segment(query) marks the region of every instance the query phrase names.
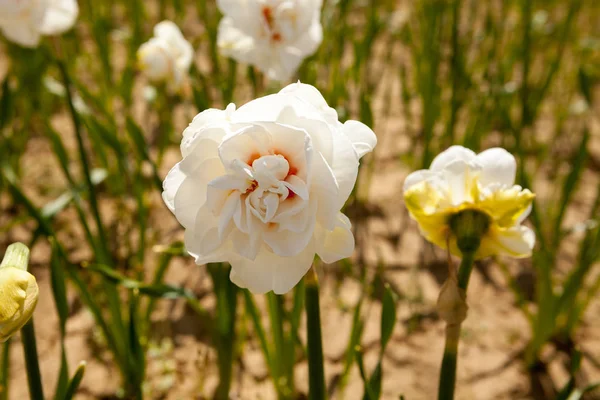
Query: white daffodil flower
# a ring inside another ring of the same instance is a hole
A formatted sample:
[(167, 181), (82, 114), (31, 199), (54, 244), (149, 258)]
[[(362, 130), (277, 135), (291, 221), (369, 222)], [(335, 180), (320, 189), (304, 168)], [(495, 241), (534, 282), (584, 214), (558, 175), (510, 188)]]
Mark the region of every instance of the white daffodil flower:
[(218, 0), (217, 4), (224, 16), (219, 25), (217, 44), (222, 54), (244, 63), (254, 65), (271, 79), (288, 82), (304, 58), (313, 54), (321, 43), (323, 34), (320, 19), (322, 0)]
[(76, 0), (0, 0), (0, 29), (6, 38), (13, 42), (25, 47), (36, 47), (39, 43), (40, 39), (42, 35), (54, 35), (62, 33), (70, 29), (74, 24), (78, 15), (78, 5)]
[(316, 253), (326, 264), (351, 256), (354, 248), (354, 240), (349, 219), (340, 211), (352, 191), (358, 173), (359, 159), (376, 145), (376, 136), (370, 128), (357, 121), (339, 122), (336, 111), (329, 107), (317, 88), (296, 82), (275, 94), (251, 101), (238, 109), (231, 103), (226, 110), (210, 109), (198, 114), (184, 132), (181, 147), (183, 158), (169, 173), (164, 182), (163, 200), (185, 229), (185, 246), (198, 264), (228, 261), (232, 267), (230, 278), (234, 283), (255, 293), (264, 293), (272, 290), (278, 294), (286, 293), (295, 286), (309, 269)]
[(193, 47), (183, 36), (177, 25), (170, 21), (163, 21), (154, 26), (154, 37), (140, 46), (137, 55), (140, 68), (149, 79), (153, 81), (161, 81), (166, 83), (171, 90), (177, 91), (181, 88), (187, 77), (188, 72), (193, 60), (194, 52)]
[(4, 342), (16, 332), (21, 329), (26, 322), (30, 319), (37, 304), (39, 291), (35, 277), (26, 270), (29, 254), (27, 247), (20, 243), (16, 243), (9, 246), (0, 267), (0, 342)]
[(452, 225), (456, 217), (467, 210), (475, 212), (478, 216), (477, 220), (484, 224), (476, 230), (483, 233), (475, 257), (479, 258), (502, 254), (514, 257), (530, 257), (535, 241), (535, 234), (531, 229), (521, 224), (530, 213), (534, 196), (530, 191), (515, 184), (516, 166), (515, 158), (505, 150), (500, 148), (493, 148), (476, 155), (473, 151), (460, 146), (452, 146), (434, 159), (429, 169), (414, 172), (407, 177), (404, 184), (404, 198), (411, 217), (416, 220), (422, 233), (427, 240), (445, 249), (450, 245), (450, 251), (456, 255), (461, 255), (457, 241), (455, 230)]

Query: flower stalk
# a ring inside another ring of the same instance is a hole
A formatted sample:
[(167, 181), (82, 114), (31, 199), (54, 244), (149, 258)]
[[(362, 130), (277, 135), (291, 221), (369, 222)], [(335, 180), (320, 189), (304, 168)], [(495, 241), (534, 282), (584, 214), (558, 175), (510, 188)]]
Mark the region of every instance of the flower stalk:
[(466, 294), (476, 254), (481, 242), (481, 238), (485, 235), (489, 228), (489, 217), (481, 212), (466, 209), (450, 217), (449, 223), (452, 234), (456, 236), (457, 245), (462, 255), (462, 261), (457, 272), (449, 259), (449, 275), (448, 279), (441, 289), (438, 301), (438, 314), (446, 321), (445, 340), (445, 345), (440, 374), (438, 400), (453, 400), (456, 383), (457, 354), (462, 322), (466, 319), (467, 313)]
[(313, 266), (306, 275), (305, 295), (305, 307), (307, 318), (307, 335), (308, 341), (307, 345), (308, 355), (309, 377), (309, 400), (322, 400), (326, 398), (326, 390), (324, 374), (324, 363), (322, 347), (322, 339), (320, 318), (319, 297), (319, 290), (318, 279)]
[(43, 389), (42, 385), (41, 376), (38, 360), (37, 346), (36, 343), (34, 326), (32, 317), (24, 326), (21, 330), (22, 339), (26, 364), (28, 382), (30, 397), (31, 400), (44, 399)]

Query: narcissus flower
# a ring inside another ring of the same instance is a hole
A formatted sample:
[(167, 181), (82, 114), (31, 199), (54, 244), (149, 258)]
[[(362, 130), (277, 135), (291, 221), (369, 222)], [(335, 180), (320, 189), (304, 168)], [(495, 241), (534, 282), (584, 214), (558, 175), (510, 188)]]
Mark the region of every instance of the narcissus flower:
[(0, 267), (0, 342), (4, 342), (16, 332), (30, 319), (32, 315), (38, 300), (38, 287), (35, 277), (26, 270), (27, 266), (29, 250), (23, 244), (17, 243), (8, 247), (7, 251)]
[(492, 255), (503, 254), (515, 257), (526, 257), (530, 255), (535, 242), (535, 234), (531, 229), (521, 224), (530, 213), (534, 196), (530, 191), (514, 184), (516, 171), (516, 162), (513, 156), (502, 148), (493, 148), (476, 155), (473, 151), (460, 146), (452, 146), (434, 159), (429, 169), (414, 172), (407, 177), (404, 186), (404, 198), (411, 217), (416, 220), (422, 233), (427, 240), (445, 249), (450, 245), (450, 251), (459, 256), (469, 246), (476, 248), (476, 259)]
[(217, 44), (222, 54), (231, 57), (240, 62), (254, 65), (271, 79), (282, 81), (290, 80), (304, 58), (313, 54), (321, 43), (323, 34), (320, 19), (322, 0), (218, 0), (217, 4), (224, 16), (219, 25)]
[(169, 88), (175, 91), (179, 90), (184, 83), (193, 60), (194, 52), (192, 46), (183, 36), (177, 25), (170, 21), (163, 21), (154, 26), (154, 37), (147, 42), (141, 45), (137, 54), (139, 66), (144, 73), (150, 80), (165, 82)]
[(36, 47), (42, 35), (54, 35), (62, 33), (70, 29), (74, 24), (78, 15), (78, 5), (76, 0), (0, 0), (0, 29), (9, 40), (25, 47)]
[(288, 86), (278, 93), (254, 100), (237, 109), (232, 103), (225, 110), (209, 109), (197, 115), (183, 134), (181, 148), (183, 159), (169, 173), (164, 182), (163, 200), (185, 229), (185, 246), (198, 264), (227, 261), (232, 265), (231, 281), (256, 293), (272, 291), (279, 294), (287, 292), (296, 285), (309, 269), (316, 253), (326, 264), (351, 256), (355, 245), (350, 222), (340, 210), (351, 193), (356, 180), (360, 158), (376, 145), (376, 136), (369, 127), (357, 121), (339, 122), (336, 111), (329, 107), (319, 91), (313, 86), (297, 83)]

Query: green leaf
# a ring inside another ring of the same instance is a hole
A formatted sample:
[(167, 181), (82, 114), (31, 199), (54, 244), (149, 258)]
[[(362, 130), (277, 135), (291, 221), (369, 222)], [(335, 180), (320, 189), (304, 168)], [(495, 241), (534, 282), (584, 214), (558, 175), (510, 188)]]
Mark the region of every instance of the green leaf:
[(395, 293), (390, 288), (388, 284), (386, 284), (384, 289), (381, 320), (381, 354), (383, 354), (395, 327), (397, 315), (396, 306), (397, 299)]
[(69, 400), (73, 399), (82, 380), (83, 376), (85, 372), (86, 362), (82, 361), (77, 368), (74, 375), (69, 384), (68, 389), (65, 395), (64, 400)]
[(69, 311), (66, 290), (66, 276), (63, 267), (60, 262), (56, 241), (51, 237), (52, 253), (50, 263), (50, 275), (52, 292), (59, 318), (59, 328), (61, 335), (61, 364), (55, 392), (55, 400), (60, 400), (64, 398), (69, 382), (68, 363), (66, 357), (66, 352), (64, 340), (66, 333), (66, 324)]
[(340, 386), (344, 387), (347, 383), (347, 381), (352, 365), (355, 360), (356, 349), (360, 344), (361, 339), (364, 329), (364, 322), (361, 317), (361, 312), (363, 300), (362, 296), (354, 309), (351, 331), (346, 353), (343, 372), (339, 382), (341, 382)]
[(363, 399), (372, 400), (376, 400), (378, 397), (372, 388), (370, 382), (367, 378), (365, 371), (362, 352), (361, 348), (357, 346), (355, 349), (355, 356), (359, 370), (361, 378), (363, 382), (364, 388), (364, 395)]
[(12, 95), (10, 87), (10, 73), (5, 78), (2, 83), (2, 94), (0, 98), (0, 131), (6, 126), (9, 121), (10, 115), (12, 108)]
[(275, 384), (276, 391), (279, 391), (278, 386), (275, 382), (275, 379), (273, 367), (273, 361), (270, 353), (265, 330), (260, 319), (260, 313), (252, 297), (252, 295), (246, 288), (242, 291), (244, 296), (247, 314), (249, 314), (253, 324), (254, 329), (258, 337), (259, 341), (267, 366)]

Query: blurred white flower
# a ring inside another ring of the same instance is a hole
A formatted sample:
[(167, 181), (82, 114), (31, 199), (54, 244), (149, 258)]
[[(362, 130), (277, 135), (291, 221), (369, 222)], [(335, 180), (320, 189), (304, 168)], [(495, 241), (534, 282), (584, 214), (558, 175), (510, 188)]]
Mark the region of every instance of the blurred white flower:
[(376, 136), (369, 127), (357, 121), (339, 122), (336, 111), (329, 107), (317, 88), (296, 82), (275, 94), (254, 100), (238, 109), (231, 103), (226, 110), (210, 109), (198, 114), (184, 132), (181, 147), (183, 160), (174, 166), (164, 181), (163, 199), (185, 229), (185, 246), (198, 264), (228, 261), (232, 266), (231, 281), (256, 293), (272, 291), (279, 294), (287, 292), (296, 285), (309, 269), (316, 253), (326, 264), (351, 256), (355, 245), (350, 222), (340, 211), (352, 190), (356, 180), (360, 158), (376, 145)]
[(147, 42), (141, 45), (137, 54), (139, 66), (147, 77), (151, 80), (166, 82), (169, 88), (175, 91), (179, 90), (187, 77), (188, 71), (193, 61), (194, 51), (192, 46), (183, 36), (177, 25), (170, 21), (163, 21), (154, 26), (154, 37)]
[(217, 42), (221, 53), (243, 63), (254, 65), (271, 79), (282, 81), (290, 80), (304, 58), (313, 54), (321, 43), (323, 34), (320, 19), (322, 0), (218, 0), (217, 4), (224, 16), (220, 23)]
[(0, 29), (9, 40), (25, 47), (36, 47), (42, 35), (53, 35), (62, 33), (70, 29), (74, 24), (78, 15), (78, 5), (76, 0), (0, 0)]
[(514, 184), (516, 172), (516, 162), (513, 156), (505, 150), (500, 148), (489, 149), (477, 155), (472, 151), (461, 146), (452, 146), (434, 159), (429, 169), (414, 172), (407, 177), (404, 184), (404, 198), (411, 217), (416, 220), (422, 233), (427, 240), (445, 249), (450, 245), (450, 250), (453, 254), (461, 255), (452, 225), (454, 217), (469, 209), (480, 216), (479, 221), (484, 221), (484, 234), (476, 254), (476, 259), (492, 255), (505, 254), (514, 257), (526, 257), (530, 255), (535, 242), (535, 234), (530, 228), (520, 225), (530, 213), (534, 194)]

